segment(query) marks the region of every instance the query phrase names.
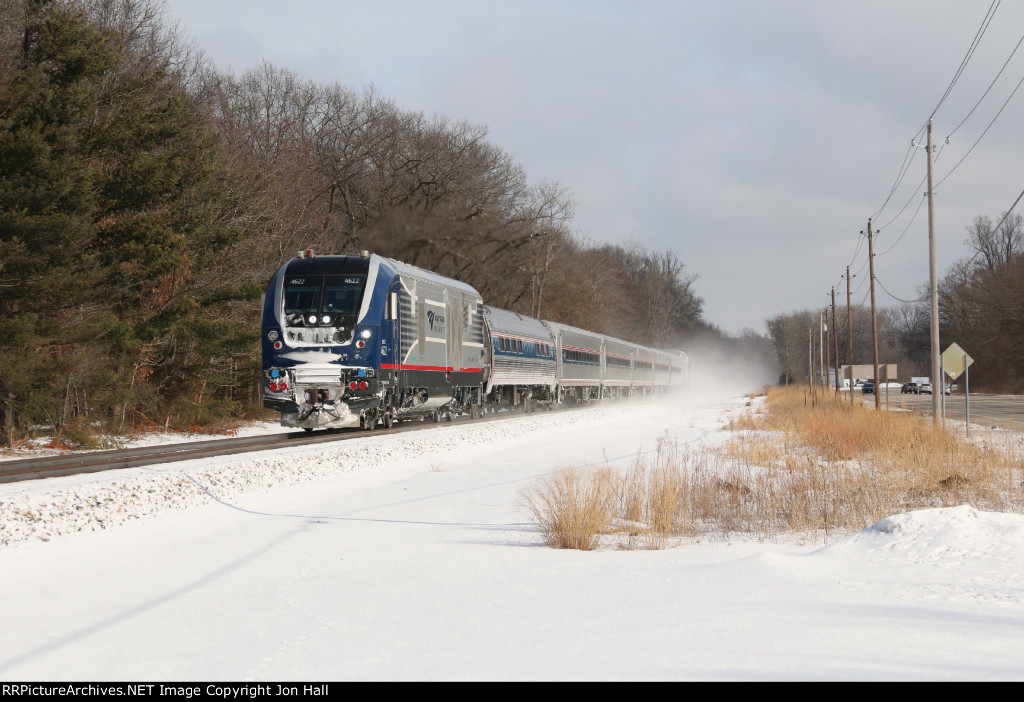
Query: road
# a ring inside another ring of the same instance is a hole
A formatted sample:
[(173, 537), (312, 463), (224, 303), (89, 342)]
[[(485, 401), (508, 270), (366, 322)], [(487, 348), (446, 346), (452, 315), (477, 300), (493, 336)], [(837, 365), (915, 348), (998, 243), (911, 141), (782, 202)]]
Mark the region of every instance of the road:
[[(1001, 428), (1019, 431), (1024, 431), (1024, 396), (1016, 395), (996, 395), (971, 393), (969, 399), (970, 423), (995, 428)], [(932, 395), (901, 394), (897, 388), (890, 388), (887, 394), (884, 388), (881, 393), (882, 403), (894, 407), (901, 407), (928, 414), (932, 412)], [(965, 422), (966, 400), (962, 393), (945, 396), (945, 417), (948, 422)]]

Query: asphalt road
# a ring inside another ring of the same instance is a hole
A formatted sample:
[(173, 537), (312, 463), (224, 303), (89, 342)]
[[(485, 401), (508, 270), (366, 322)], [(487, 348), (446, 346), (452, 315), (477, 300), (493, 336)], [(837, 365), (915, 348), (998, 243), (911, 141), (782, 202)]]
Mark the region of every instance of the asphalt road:
[[(971, 393), (969, 399), (970, 423), (990, 427), (1024, 431), (1024, 396), (1016, 395), (995, 395)], [(902, 407), (930, 415), (932, 411), (932, 395), (901, 394), (898, 388), (890, 388), (887, 393), (884, 387), (880, 394), (883, 403), (893, 407)], [(945, 417), (947, 422), (964, 422), (967, 406), (965, 395), (961, 393), (954, 393), (945, 396)], [(861, 395), (862, 398), (871, 399), (870, 395)]]

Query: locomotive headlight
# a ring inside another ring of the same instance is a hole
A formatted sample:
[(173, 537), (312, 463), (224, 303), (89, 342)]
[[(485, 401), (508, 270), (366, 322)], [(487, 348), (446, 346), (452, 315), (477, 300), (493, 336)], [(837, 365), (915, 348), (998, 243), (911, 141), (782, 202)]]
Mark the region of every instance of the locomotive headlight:
[(267, 338), (271, 341), (275, 341), (279, 338), (279, 334), (277, 330), (270, 330), (267, 335)]
[(331, 321), (331, 319), (329, 315), (324, 315), (321, 319), (322, 323), (327, 324)]
[(308, 318), (308, 322), (311, 324), (315, 324), (318, 318), (314, 315), (310, 315)]
[(363, 329), (360, 333), (360, 337), (363, 339), (370, 339), (372, 335), (372, 331), (369, 329)]

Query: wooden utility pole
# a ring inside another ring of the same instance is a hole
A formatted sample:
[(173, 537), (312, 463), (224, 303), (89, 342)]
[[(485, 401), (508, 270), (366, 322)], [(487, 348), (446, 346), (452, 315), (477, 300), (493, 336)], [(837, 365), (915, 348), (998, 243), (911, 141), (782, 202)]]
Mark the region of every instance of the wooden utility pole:
[(823, 331), (824, 322), (823, 317), (823, 313), (819, 313), (819, 342), (818, 346), (819, 354), (818, 365), (819, 379), (818, 384), (824, 387), (825, 385), (823, 369), (824, 369), (824, 354)]
[(851, 299), (851, 279), (849, 266), (847, 266), (846, 273), (847, 301), (848, 339), (848, 363), (850, 367), (850, 396), (851, 408), (853, 404), (853, 387), (854, 383), (853, 374), (853, 335)]
[(809, 372), (808, 379), (809, 385), (813, 389), (814, 382), (813, 379), (813, 352), (812, 329), (808, 328), (808, 364)]
[(932, 123), (930, 119), (927, 126), (927, 174), (928, 188), (927, 193), (928, 205), (929, 252), (930, 294), (930, 313), (931, 321), (930, 332), (931, 374), (933, 409), (933, 421), (937, 426), (942, 420), (943, 381), (940, 363), (939, 335), (938, 288), (936, 243), (934, 226), (933, 169), (934, 153), (933, 144)]
[(831, 346), (829, 333), (828, 312), (827, 307), (824, 312), (824, 328), (825, 332), (824, 339), (826, 355), (825, 360), (825, 366), (824, 370), (825, 376), (825, 386), (826, 390), (831, 388)]
[(869, 217), (867, 232), (868, 241), (871, 309), (872, 324), (873, 356), (874, 390), (876, 410), (881, 410), (881, 401), (879, 387), (879, 368), (877, 322), (874, 267), (873, 254), (873, 246), (872, 223)]
[(836, 397), (839, 398), (839, 371), (840, 365), (838, 350), (838, 330), (836, 324), (835, 299), (835, 290), (833, 285), (831, 292), (832, 321), (833, 333), (833, 346), (835, 353), (835, 363), (837, 371), (836, 380)]
[(786, 337), (786, 363), (784, 373), (785, 381), (785, 385), (789, 387), (790, 381), (790, 376), (789, 372), (790, 368), (790, 336), (787, 332)]

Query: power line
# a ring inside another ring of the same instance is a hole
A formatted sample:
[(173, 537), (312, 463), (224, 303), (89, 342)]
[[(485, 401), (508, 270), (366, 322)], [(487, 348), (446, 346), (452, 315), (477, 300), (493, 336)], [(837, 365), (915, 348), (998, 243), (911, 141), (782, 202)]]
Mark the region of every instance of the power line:
[(1001, 0), (993, 0), (971, 44), (943, 95), (929, 116), (926, 123), (931, 120), (950, 94), (962, 75), (993, 18)]
[(890, 247), (876, 255), (883, 255), (893, 250), (906, 234), (918, 215), (925, 202), (925, 198), (921, 198), (918, 207), (902, 232), (892, 244)]
[(924, 184), (926, 176), (922, 176), (921, 180), (911, 196), (897, 214), (879, 229), (881, 230), (885, 229), (892, 225), (909, 206), (913, 201), (917, 193)]
[[(907, 157), (913, 152), (916, 156), (915, 143), (926, 129), (928, 124), (948, 97), (961, 77), (989, 26), (1002, 0), (993, 0), (986, 13), (965, 55), (945, 91), (925, 123), (917, 132), (912, 139), (910, 148), (906, 154), (896, 179), (885, 200), (871, 218), (876, 219), (883, 211), (908, 173), (914, 156)], [(890, 222), (886, 226), (896, 220), (909, 205), (911, 198)]]
[(888, 195), (882, 204), (870, 218), (876, 219), (885, 208), (893, 196), (906, 175), (909, 171), (910, 166), (917, 153), (914, 142), (912, 139), (911, 145), (906, 152), (897, 177)]
[(953, 167), (936, 185), (936, 187), (949, 178), (952, 174), (975, 148), (1004, 110), (1024, 82), (1023, 76), (1014, 89), (985, 129), (971, 147), (957, 163)]
[[(930, 126), (932, 119), (949, 97), (964, 73), (1001, 4), (1001, 0), (993, 0), (990, 5), (971, 43), (953, 76), (925, 123), (918, 131), (904, 157), (896, 177), (884, 201), (869, 220), (869, 224), (884, 211), (906, 178), (916, 155), (917, 139)], [(975, 112), (991, 91), (1024, 41), (1023, 35), (1008, 58), (973, 107), (951, 132), (950, 136), (958, 131)], [(985, 129), (967, 152), (937, 184), (942, 185), (970, 154), (996, 121), (1024, 82), (1023, 77)], [(922, 198), (903, 230), (887, 249), (876, 255), (884, 255), (890, 252), (900, 243), (916, 220), (924, 204)], [(877, 281), (884, 292), (892, 298), (906, 304), (916, 304), (928, 300), (928, 295), (912, 300), (903, 299), (890, 292), (876, 276), (871, 282)], [(912, 195), (903, 206), (878, 232), (886, 229), (902, 217), (916, 196)], [(930, 182), (930, 176), (926, 175), (915, 189), (915, 193), (920, 191), (925, 179), (929, 179), (929, 197), (933, 196), (937, 185)], [(859, 238), (848, 269), (852, 267), (862, 249), (863, 241)], [(1024, 191), (989, 237), (998, 229), (1024, 196)], [(929, 174), (932, 170), (931, 164), (940, 157), (942, 150), (941, 146), (937, 154), (929, 154)], [(872, 262), (870, 255), (857, 272), (858, 275)], [(861, 276), (858, 292), (864, 285), (865, 276)], [(965, 266), (979, 256), (980, 248)], [(857, 306), (862, 306), (868, 294), (866, 293)], [(930, 130), (928, 145), (932, 144)]]
[(855, 306), (858, 307), (864, 307), (867, 300), (870, 294), (870, 289), (869, 289)]
[(973, 255), (964, 263), (956, 273), (958, 276), (966, 271), (968, 268), (981, 253), (984, 247), (989, 241), (999, 230), (999, 229), (1024, 197), (1024, 191), (1022, 191), (1013, 204), (994, 228), (992, 228), (985, 240), (980, 245)]
[(964, 118), (950, 133), (947, 138), (951, 137), (971, 116), (988, 94), (999, 78), (1005, 70), (1010, 61), (1024, 42), (1024, 35), (1023, 35), (1001, 68), (977, 102)]
[(863, 244), (864, 238), (858, 235), (858, 242), (852, 257), (848, 265), (853, 266), (855, 262)]
[(895, 295), (888, 290), (877, 276), (875, 279), (878, 284), (891, 298), (907, 304), (914, 304), (922, 302), (929, 298), (927, 295), (922, 296), (914, 300), (906, 300)]
[[(1024, 197), (1024, 191), (1022, 191), (1013, 204), (1004, 214), (1002, 218), (997, 225), (990, 230), (987, 236), (972, 256), (966, 261), (961, 264), (958, 269), (946, 275), (951, 276), (958, 277), (967, 271), (976, 258), (980, 255), (984, 247), (989, 241), (999, 230), (1009, 217), (1020, 202)], [(913, 300), (906, 300), (897, 296), (887, 289), (877, 276), (874, 278), (879, 285), (890, 297), (901, 302), (909, 304), (914, 304), (922, 302), (929, 298), (925, 295)]]
[(863, 263), (862, 263), (860, 268), (853, 273), (854, 277), (860, 277), (861, 281), (858, 285), (857, 289), (853, 291), (854, 293), (859, 292), (860, 288), (864, 285), (865, 281), (865, 277), (861, 276), (869, 262), (866, 257)]

